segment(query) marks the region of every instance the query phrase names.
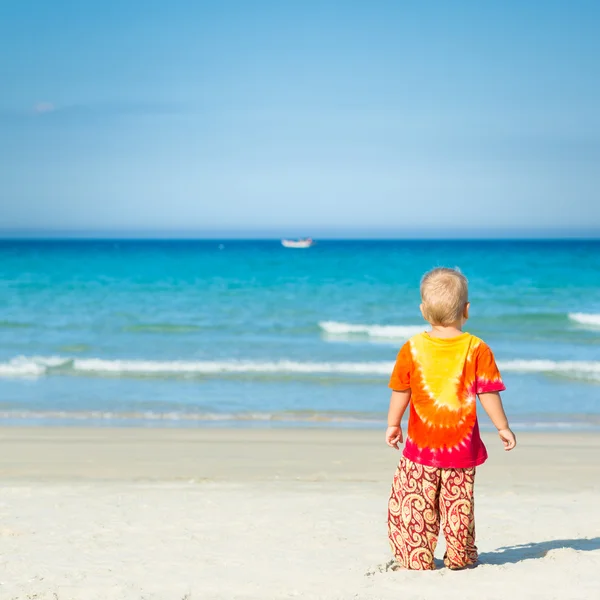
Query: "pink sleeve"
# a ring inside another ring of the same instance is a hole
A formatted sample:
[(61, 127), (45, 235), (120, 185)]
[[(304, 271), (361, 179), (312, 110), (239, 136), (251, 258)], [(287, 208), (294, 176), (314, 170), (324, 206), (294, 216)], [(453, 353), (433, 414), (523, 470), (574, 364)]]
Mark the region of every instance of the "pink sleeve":
[(478, 350), (476, 368), (476, 394), (484, 393), (504, 391), (506, 388), (503, 382), (493, 354), (491, 350), (486, 344), (482, 343)]

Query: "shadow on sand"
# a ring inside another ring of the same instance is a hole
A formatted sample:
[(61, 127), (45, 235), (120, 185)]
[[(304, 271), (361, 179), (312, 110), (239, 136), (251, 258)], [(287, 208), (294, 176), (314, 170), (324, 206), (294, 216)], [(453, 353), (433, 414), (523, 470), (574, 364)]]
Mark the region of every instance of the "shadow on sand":
[(479, 553), (479, 564), (483, 565), (487, 564), (500, 565), (519, 562), (526, 560), (544, 558), (549, 551), (566, 548), (581, 551), (591, 551), (600, 549), (600, 537), (590, 538), (551, 540), (549, 541), (502, 547), (490, 552)]
[[(564, 539), (501, 547), (496, 550), (489, 552), (480, 553), (478, 563), (466, 569), (470, 569), (485, 565), (497, 565), (512, 564), (527, 560), (544, 558), (548, 552), (558, 549), (570, 549), (578, 551), (589, 551), (600, 550), (600, 537), (592, 538)], [(386, 563), (376, 566), (365, 573), (366, 576), (371, 576), (377, 573), (402, 570), (393, 558)], [(445, 569), (443, 560), (435, 558), (436, 569)]]

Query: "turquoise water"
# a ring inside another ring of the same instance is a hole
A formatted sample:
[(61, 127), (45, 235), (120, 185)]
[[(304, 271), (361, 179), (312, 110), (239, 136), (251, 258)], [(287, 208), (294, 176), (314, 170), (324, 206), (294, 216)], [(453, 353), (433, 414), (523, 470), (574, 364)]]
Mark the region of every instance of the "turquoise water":
[(520, 428), (600, 428), (600, 242), (548, 242), (324, 241), (307, 250), (284, 249), (277, 241), (224, 241), (193, 242), (85, 241), (79, 242), (0, 242), (0, 424), (62, 424), (176, 426), (272, 426), (289, 425), (380, 426), (388, 406), (387, 380), (398, 348), (408, 336), (424, 327), (418, 311), (420, 278), (423, 272), (437, 265), (460, 266), (470, 280), (471, 318), (466, 329), (486, 340), (494, 350), (508, 388), (503, 397), (512, 421)]

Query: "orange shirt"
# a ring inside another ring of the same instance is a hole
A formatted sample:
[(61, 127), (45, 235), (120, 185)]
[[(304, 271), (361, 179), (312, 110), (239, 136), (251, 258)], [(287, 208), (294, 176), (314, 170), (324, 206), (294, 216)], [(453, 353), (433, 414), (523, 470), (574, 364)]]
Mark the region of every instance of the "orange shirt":
[(403, 455), (416, 463), (443, 468), (466, 468), (481, 464), (487, 459), (487, 451), (480, 437), (476, 411), (476, 394), (501, 391), (505, 389), (491, 349), (480, 339), (466, 332), (452, 338), (435, 338), (423, 333), (413, 336), (400, 350), (388, 387), (399, 391), (411, 389), (409, 424)]

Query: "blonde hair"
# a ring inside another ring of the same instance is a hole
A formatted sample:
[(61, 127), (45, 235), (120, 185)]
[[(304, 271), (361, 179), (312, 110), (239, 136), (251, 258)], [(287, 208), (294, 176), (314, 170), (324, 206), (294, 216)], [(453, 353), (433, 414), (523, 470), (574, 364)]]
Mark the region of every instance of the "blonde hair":
[(468, 281), (458, 268), (454, 269), (439, 267), (428, 272), (423, 276), (420, 287), (423, 315), (427, 321), (434, 325), (447, 326), (462, 319), (465, 306), (468, 302)]

